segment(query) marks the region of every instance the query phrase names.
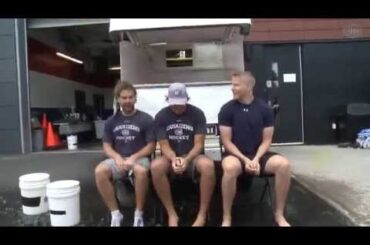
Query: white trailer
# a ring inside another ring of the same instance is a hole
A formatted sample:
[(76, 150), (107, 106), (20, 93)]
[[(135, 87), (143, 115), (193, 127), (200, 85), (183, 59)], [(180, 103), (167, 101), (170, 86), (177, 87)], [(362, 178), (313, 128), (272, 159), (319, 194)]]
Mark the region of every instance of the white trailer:
[[(202, 109), (206, 115), (207, 123), (217, 123), (217, 116), (220, 106), (232, 98), (230, 80), (231, 71), (244, 71), (244, 41), (249, 32), (251, 25), (251, 19), (110, 19), (110, 34), (119, 42), (120, 50), (120, 61), (121, 79), (132, 82), (138, 90), (138, 108), (154, 116), (160, 109), (167, 105), (165, 101), (166, 90), (169, 84), (175, 82), (182, 82), (187, 85), (190, 97), (190, 103)], [(217, 146), (216, 142), (207, 143), (207, 147)]]

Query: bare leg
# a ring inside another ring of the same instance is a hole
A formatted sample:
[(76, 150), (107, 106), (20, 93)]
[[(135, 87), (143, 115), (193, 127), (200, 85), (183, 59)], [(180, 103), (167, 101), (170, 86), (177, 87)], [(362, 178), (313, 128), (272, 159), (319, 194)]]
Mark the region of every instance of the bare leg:
[(169, 172), (170, 165), (170, 161), (163, 157), (159, 157), (154, 160), (151, 165), (151, 171), (153, 180), (153, 184), (156, 191), (167, 212), (169, 217), (168, 222), (169, 226), (178, 226), (178, 216), (176, 212), (173, 204), (170, 186), (169, 181), (167, 175), (168, 170)]
[(118, 209), (118, 205), (116, 200), (115, 195), (113, 184), (111, 178), (112, 180), (112, 174), (110, 169), (105, 164), (101, 163), (96, 167), (95, 172), (95, 177), (97, 188), (105, 204), (109, 209), (111, 211), (119, 210)]
[(284, 211), (287, 197), (290, 185), (290, 166), (289, 161), (285, 158), (279, 155), (274, 155), (267, 161), (265, 169), (267, 173), (273, 173), (275, 176), (275, 184), (276, 202), (275, 219), (276, 223), (280, 226), (291, 226), (286, 220), (284, 216)]
[(135, 185), (136, 207), (136, 210), (143, 211), (145, 204), (146, 195), (147, 193), (149, 180), (148, 175), (148, 170), (146, 169), (142, 166), (136, 164), (134, 165)]
[(215, 184), (215, 178), (214, 161), (209, 158), (205, 156), (200, 156), (195, 162), (197, 170), (200, 174), (200, 208), (196, 219), (192, 226), (204, 226), (206, 222), (207, 213), (213, 192)]
[(231, 226), (232, 220), (231, 212), (233, 201), (235, 197), (236, 191), (236, 186), (237, 178), (243, 171), (241, 167), (240, 160), (233, 156), (229, 156), (224, 158), (222, 162), (223, 173), (222, 182), (222, 187), (223, 209), (223, 219), (222, 226)]

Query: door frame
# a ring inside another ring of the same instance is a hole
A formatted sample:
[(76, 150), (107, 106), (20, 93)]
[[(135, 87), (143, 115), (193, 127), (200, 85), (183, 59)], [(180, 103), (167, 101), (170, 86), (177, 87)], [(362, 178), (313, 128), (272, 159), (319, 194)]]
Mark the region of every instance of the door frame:
[(304, 44), (299, 44), (299, 63), (300, 71), (301, 89), (300, 93), (301, 95), (301, 116), (302, 132), (301, 131), (302, 138), (302, 142), (300, 143), (304, 144), (305, 140), (304, 127), (304, 109), (303, 102), (304, 104), (303, 86), (303, 73), (302, 56), (302, 45)]

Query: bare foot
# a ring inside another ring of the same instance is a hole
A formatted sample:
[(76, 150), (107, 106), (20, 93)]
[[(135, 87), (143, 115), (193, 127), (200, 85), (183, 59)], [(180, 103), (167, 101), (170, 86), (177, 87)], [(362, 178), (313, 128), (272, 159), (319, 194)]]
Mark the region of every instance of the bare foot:
[(231, 217), (223, 217), (223, 221), (221, 226), (224, 227), (230, 227), (231, 225)]
[(206, 218), (202, 215), (198, 215), (195, 221), (192, 226), (195, 227), (200, 227), (204, 226), (206, 222)]
[(177, 215), (175, 214), (173, 215), (169, 215), (168, 220), (168, 225), (171, 227), (177, 227), (178, 225), (178, 219), (179, 219)]
[(278, 217), (275, 217), (275, 221), (279, 227), (288, 227), (292, 226), (286, 221), (286, 219), (282, 216)]

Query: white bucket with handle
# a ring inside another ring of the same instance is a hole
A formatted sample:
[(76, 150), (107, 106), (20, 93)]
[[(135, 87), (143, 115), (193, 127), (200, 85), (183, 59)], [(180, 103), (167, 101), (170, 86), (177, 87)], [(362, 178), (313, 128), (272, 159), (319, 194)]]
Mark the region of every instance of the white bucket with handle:
[(21, 194), (22, 206), (23, 213), (27, 215), (38, 215), (44, 213), (48, 211), (48, 202), (46, 194), (46, 187), (50, 180), (50, 175), (46, 173), (30, 173), (32, 174), (27, 174), (19, 177), (19, 185)]
[(74, 226), (80, 223), (80, 185), (79, 181), (73, 180), (62, 180), (49, 183), (47, 186), (47, 195), (49, 202), (50, 216), (51, 222), (51, 226)]

